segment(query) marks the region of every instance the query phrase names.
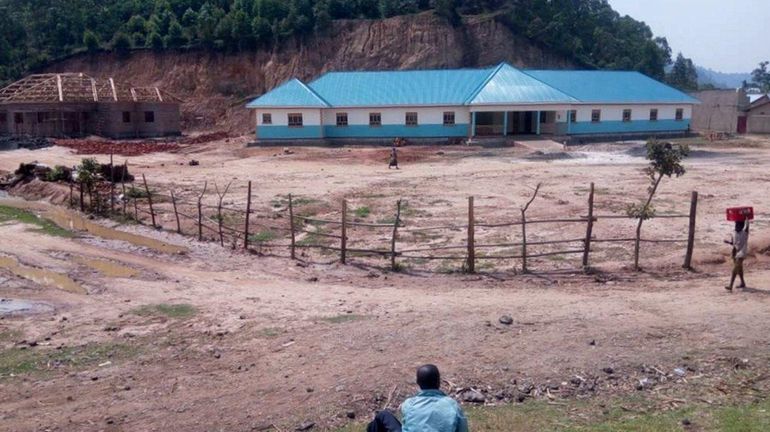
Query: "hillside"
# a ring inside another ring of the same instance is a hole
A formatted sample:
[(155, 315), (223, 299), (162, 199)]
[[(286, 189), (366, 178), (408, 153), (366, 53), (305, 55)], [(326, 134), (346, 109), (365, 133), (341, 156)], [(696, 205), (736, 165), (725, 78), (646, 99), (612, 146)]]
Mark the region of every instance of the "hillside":
[(729, 88), (734, 89), (742, 86), (743, 81), (751, 82), (752, 78), (751, 73), (725, 73), (702, 67), (696, 66), (699, 84), (711, 84), (718, 88)]
[(379, 20), (336, 20), (330, 32), (308, 38), (302, 43), (295, 41), (280, 50), (263, 50), (235, 53), (218, 53), (202, 49), (155, 52), (151, 50), (136, 50), (126, 55), (104, 52), (93, 54), (77, 54), (42, 70), (49, 72), (81, 71), (93, 76), (112, 77), (139, 85), (157, 85), (184, 99), (183, 112), (184, 129), (191, 130), (215, 128), (237, 133), (246, 133), (252, 129), (254, 123), (243, 106), (249, 98), (263, 93), (291, 77), (310, 79), (328, 70), (429, 68), (486, 66), (506, 61), (516, 66), (538, 68), (567, 68), (576, 66), (575, 61), (553, 52), (513, 33), (493, 16), (468, 17), (464, 26), (454, 27), (431, 12)]

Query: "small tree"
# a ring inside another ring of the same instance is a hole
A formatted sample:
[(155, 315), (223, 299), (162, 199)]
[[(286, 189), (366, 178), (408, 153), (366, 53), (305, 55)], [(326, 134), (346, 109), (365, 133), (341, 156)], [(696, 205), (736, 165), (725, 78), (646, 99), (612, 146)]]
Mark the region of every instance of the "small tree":
[(131, 48), (131, 41), (129, 37), (122, 31), (118, 31), (114, 36), (112, 40), (111, 45), (112, 49), (117, 53), (121, 55), (127, 54)]
[(644, 170), (651, 180), (646, 201), (642, 204), (631, 204), (627, 209), (628, 217), (639, 218), (636, 231), (634, 258), (634, 266), (636, 270), (640, 270), (639, 261), (641, 230), (644, 221), (655, 216), (655, 210), (651, 203), (654, 196), (663, 178), (674, 176), (679, 177), (685, 174), (685, 169), (681, 162), (689, 153), (688, 145), (676, 145), (666, 142), (660, 142), (651, 139), (647, 144), (647, 157), (650, 161), (650, 165)]
[(86, 48), (89, 53), (93, 53), (99, 50), (100, 46), (100, 42), (98, 36), (94, 32), (90, 30), (85, 30), (83, 37), (83, 42)]

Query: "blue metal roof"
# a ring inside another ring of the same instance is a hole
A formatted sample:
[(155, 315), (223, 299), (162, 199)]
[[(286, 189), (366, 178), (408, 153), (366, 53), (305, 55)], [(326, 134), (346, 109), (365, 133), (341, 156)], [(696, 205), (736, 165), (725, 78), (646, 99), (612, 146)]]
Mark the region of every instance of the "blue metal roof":
[(500, 64), (493, 72), (482, 86), (466, 102), (471, 105), (526, 104), (575, 103), (576, 99), (507, 64)]
[(258, 98), (247, 104), (247, 108), (282, 107), (291, 108), (302, 107), (327, 108), (331, 106), (322, 98), (302, 82), (297, 79), (292, 79), (279, 86)]
[(249, 103), (247, 108), (300, 108), (419, 106), (441, 106), (531, 104), (615, 103), (677, 103), (692, 104), (700, 102), (682, 92), (637, 72), (603, 71), (543, 70), (522, 71), (504, 63), (496, 67), (483, 69), (333, 72), (324, 75), (307, 85), (296, 79), (291, 80)]
[(371, 106), (463, 105), (468, 97), (489, 75), (492, 69), (458, 69), (452, 70), (377, 71), (373, 72), (339, 72), (327, 73), (308, 85), (333, 106), (344, 107)]
[(527, 70), (526, 73), (563, 92), (584, 103), (681, 103), (690, 104), (699, 103), (699, 101), (676, 89), (638, 72), (618, 71), (584, 71), (562, 70)]

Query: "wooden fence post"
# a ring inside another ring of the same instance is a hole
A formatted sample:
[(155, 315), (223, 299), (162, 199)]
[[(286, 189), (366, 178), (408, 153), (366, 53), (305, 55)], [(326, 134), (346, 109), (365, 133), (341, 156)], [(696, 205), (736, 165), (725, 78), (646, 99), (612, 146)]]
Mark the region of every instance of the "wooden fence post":
[(292, 194), (289, 194), (288, 198), (289, 204), (290, 226), (291, 241), (290, 246), (290, 253), (291, 259), (296, 259), (295, 254), (295, 224), (293, 208), (293, 201)]
[(528, 273), (527, 262), (527, 247), (526, 224), (526, 210), (522, 209), (521, 212), (522, 241), (522, 273)]
[(346, 257), (347, 235), (347, 201), (343, 198), (342, 205), (341, 228), (341, 263), (346, 265)]
[(171, 190), (170, 193), (172, 201), (173, 208), (176, 220), (177, 230), (177, 234), (182, 234), (180, 220), (175, 197), (173, 190)]
[(125, 182), (125, 178), (127, 171), (127, 159), (124, 163), (122, 173), (121, 179), (122, 201), (122, 210), (124, 217), (126, 213), (127, 198), (126, 195)]
[(475, 273), (475, 228), (474, 205), (474, 197), (470, 196), (468, 199), (468, 218), (467, 241), (468, 254), (466, 267), (468, 273)]
[(249, 241), (249, 222), (251, 210), (252, 186), (252, 182), (248, 181), (247, 203), (246, 210), (245, 222), (244, 235), (244, 249), (248, 251)]
[(114, 198), (115, 186), (114, 171), (113, 158), (113, 154), (111, 151), (110, 156), (110, 213), (113, 214), (114, 212), (114, 206), (115, 202)]
[(686, 254), (683, 267), (686, 269), (692, 269), (692, 259), (694, 248), (695, 233), (697, 209), (698, 197), (698, 192), (693, 190), (691, 197), (691, 202), (689, 218), (688, 239)]
[(74, 185), (72, 181), (70, 181), (69, 186), (69, 207), (72, 208), (74, 207), (74, 198), (73, 193)]
[(198, 241), (203, 241), (202, 229), (203, 225), (202, 220), (202, 200), (205, 194), (207, 187), (207, 181), (204, 182), (204, 187), (201, 194), (198, 197), (197, 203), (198, 215)]
[(400, 220), (401, 206), (401, 200), (397, 200), (397, 211), (393, 227), (391, 245), (391, 267), (392, 271), (397, 271), (396, 254), (396, 245), (397, 231), (399, 224)]
[(593, 216), (594, 206), (594, 185), (593, 181), (590, 185), (590, 189), (588, 201), (588, 216), (586, 232), (586, 236), (584, 244), (584, 249), (583, 260), (582, 262), (584, 270), (587, 270), (589, 265), (589, 258), (593, 226), (594, 220)]
[(83, 182), (81, 182), (83, 181), (79, 182), (79, 195), (80, 207), (80, 211), (84, 213), (85, 211), (84, 197)]
[(156, 228), (156, 222), (151, 193), (147, 184), (145, 174), (142, 174), (145, 188), (147, 195), (152, 224), (153, 228)]

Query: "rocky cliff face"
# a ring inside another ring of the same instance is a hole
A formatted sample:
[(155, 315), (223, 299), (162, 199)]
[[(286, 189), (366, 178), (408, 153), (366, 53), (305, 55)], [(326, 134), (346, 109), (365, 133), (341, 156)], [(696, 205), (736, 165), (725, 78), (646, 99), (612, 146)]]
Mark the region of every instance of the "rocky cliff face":
[(83, 72), (96, 77), (111, 77), (138, 85), (157, 85), (186, 100), (182, 107), (184, 127), (189, 130), (222, 129), (235, 133), (245, 133), (253, 129), (253, 120), (243, 105), (252, 97), (259, 95), (294, 76), (307, 81), (329, 70), (441, 68), (487, 66), (506, 61), (516, 66), (532, 68), (569, 68), (575, 66), (571, 60), (549, 52), (514, 34), (490, 17), (468, 17), (462, 27), (454, 28), (428, 11), (422, 14), (382, 20), (360, 20), (338, 21), (327, 34), (313, 37), (303, 42), (293, 41), (278, 49), (248, 53), (228, 54), (199, 51), (170, 51), (159, 53), (140, 49), (123, 58), (110, 53), (74, 56), (48, 68), (47, 72)]

